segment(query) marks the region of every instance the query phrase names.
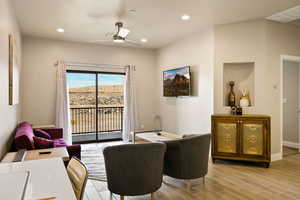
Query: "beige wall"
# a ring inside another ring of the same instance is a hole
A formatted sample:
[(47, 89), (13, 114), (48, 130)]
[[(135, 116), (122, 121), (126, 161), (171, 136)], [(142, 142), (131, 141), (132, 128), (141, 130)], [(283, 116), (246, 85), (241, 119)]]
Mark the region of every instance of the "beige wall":
[[(162, 126), (164, 130), (180, 134), (205, 133), (210, 132), (210, 117), (213, 111), (213, 75), (214, 53), (214, 33), (213, 29), (208, 29), (206, 30), (200, 31), (161, 49), (157, 53), (157, 65), (158, 67), (156, 77), (158, 80), (157, 90), (158, 92), (157, 97), (159, 110), (159, 114), (162, 120)], [(190, 97), (163, 97), (163, 78), (162, 74), (164, 70), (191, 65), (193, 95)]]
[[(246, 113), (258, 113), (267, 114), (265, 110), (263, 110), (265, 105), (263, 102), (265, 88), (264, 77), (266, 73), (266, 33), (264, 21), (253, 21), (241, 23), (217, 26), (215, 30), (216, 39), (215, 46), (215, 57), (214, 86), (214, 97), (215, 95), (214, 103), (215, 113), (229, 113), (230, 108), (224, 106), (223, 101), (223, 96), (228, 94), (223, 94), (223, 77), (223, 63), (242, 63), (253, 62), (255, 63), (254, 70), (254, 86), (255, 95), (250, 98), (254, 98), (255, 106), (250, 108), (244, 109)], [(257, 89), (261, 87), (261, 90)]]
[(245, 113), (266, 114), (271, 116), (272, 120), (271, 131), (272, 131), (271, 142), (271, 149), (273, 156), (280, 156), (281, 149), (280, 118), (280, 55), (289, 55), (300, 56), (300, 28), (298, 27), (271, 22), (264, 20), (256, 20), (247, 22), (224, 25), (216, 27), (216, 44), (215, 51), (216, 59), (214, 83), (215, 85), (214, 91), (215, 99), (214, 103), (215, 113), (224, 113), (229, 112), (229, 108), (222, 106), (223, 87), (222, 83), (223, 77), (222, 78), (223, 71), (222, 67), (224, 62), (255, 62), (255, 106), (250, 108), (245, 109)]
[(56, 69), (53, 63), (59, 59), (68, 61), (79, 62), (97, 63), (118, 64), (122, 65), (131, 64), (136, 65), (137, 98), (138, 102), (140, 125), (144, 125), (146, 129), (152, 129), (154, 116), (156, 112), (155, 99), (155, 82), (154, 77), (156, 76), (155, 71), (155, 54), (153, 51), (134, 48), (127, 48), (103, 46), (94, 44), (75, 43), (29, 37), (24, 37), (23, 42), (23, 64), (24, 68), (23, 72), (22, 89), (23, 91), (22, 100), (24, 104), (22, 115), (22, 119), (30, 122), (34, 124), (53, 124), (55, 116)]
[(299, 87), (299, 63), (297, 62), (284, 61), (283, 64), (283, 97), (285, 101), (283, 105), (283, 141), (287, 142), (298, 143), (299, 143)]
[[(17, 22), (14, 13), (10, 4), (10, 0), (0, 0), (0, 42), (1, 46), (0, 51), (0, 97), (0, 153), (0, 159), (8, 149), (10, 146), (9, 138), (10, 139), (20, 117), (20, 105), (9, 106), (8, 103), (8, 54), (9, 56), (8, 47), (8, 35), (12, 34), (16, 37), (17, 45), (17, 51), (19, 63), (21, 63), (21, 50), (20, 52), (21, 46), (21, 39)], [(19, 64), (19, 70), (22, 68)]]
[[(300, 56), (300, 27), (278, 23), (266, 21), (267, 29), (267, 48), (268, 74), (268, 79), (270, 80), (270, 84), (280, 86), (280, 56), (285, 55)], [(272, 136), (272, 145), (277, 148), (277, 152), (281, 147), (281, 141), (282, 139), (280, 133), (281, 128), (280, 119), (280, 101), (280, 92), (281, 92), (278, 88), (275, 93), (270, 96), (270, 100), (267, 102), (270, 107), (270, 109), (272, 116), (272, 134), (276, 136)]]

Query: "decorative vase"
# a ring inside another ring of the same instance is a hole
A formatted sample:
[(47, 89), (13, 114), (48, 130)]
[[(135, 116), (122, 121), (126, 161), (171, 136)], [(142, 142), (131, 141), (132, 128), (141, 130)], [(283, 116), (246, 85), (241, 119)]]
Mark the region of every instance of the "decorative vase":
[(242, 90), (242, 96), (240, 98), (240, 107), (249, 107), (250, 105), (249, 95), (248, 94), (246, 90)]
[(235, 97), (234, 88), (233, 88), (235, 84), (235, 83), (234, 81), (230, 81), (229, 83), (230, 89), (230, 91), (228, 95), (228, 106), (232, 107), (235, 106)]

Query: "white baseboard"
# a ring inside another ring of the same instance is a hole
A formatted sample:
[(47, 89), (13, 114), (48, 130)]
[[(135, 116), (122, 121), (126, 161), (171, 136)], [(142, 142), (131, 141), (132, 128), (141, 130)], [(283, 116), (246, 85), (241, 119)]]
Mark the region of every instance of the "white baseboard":
[(283, 146), (286, 146), (287, 147), (299, 149), (299, 143), (296, 143), (287, 141), (283, 141)]
[(282, 160), (282, 153), (280, 152), (278, 153), (273, 153), (271, 156), (271, 162), (279, 160)]

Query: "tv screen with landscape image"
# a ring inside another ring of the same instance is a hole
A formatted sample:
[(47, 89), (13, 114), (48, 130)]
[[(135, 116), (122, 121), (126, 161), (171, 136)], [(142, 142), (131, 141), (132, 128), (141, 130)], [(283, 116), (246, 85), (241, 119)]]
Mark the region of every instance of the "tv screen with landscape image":
[(169, 70), (163, 72), (163, 95), (167, 97), (187, 96), (191, 96), (191, 84), (190, 67), (188, 66), (186, 67), (185, 67)]

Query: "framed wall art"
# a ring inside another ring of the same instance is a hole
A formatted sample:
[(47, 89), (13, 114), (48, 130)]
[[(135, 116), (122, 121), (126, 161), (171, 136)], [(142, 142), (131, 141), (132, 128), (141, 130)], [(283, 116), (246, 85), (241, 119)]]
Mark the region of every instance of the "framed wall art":
[(19, 103), (19, 70), (17, 53), (16, 42), (15, 38), (11, 33), (9, 36), (9, 67), (8, 71), (9, 73), (9, 97), (9, 105), (15, 105)]

